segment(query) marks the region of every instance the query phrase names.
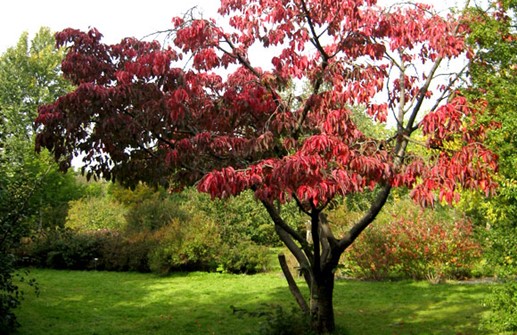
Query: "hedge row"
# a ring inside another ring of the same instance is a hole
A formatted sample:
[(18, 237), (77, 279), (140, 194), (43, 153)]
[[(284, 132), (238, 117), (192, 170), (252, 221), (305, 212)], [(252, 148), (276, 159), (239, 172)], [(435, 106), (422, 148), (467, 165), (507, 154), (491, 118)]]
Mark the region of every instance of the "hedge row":
[(83, 232), (68, 230), (47, 232), (25, 242), (18, 252), (18, 258), (23, 265), (59, 269), (125, 271), (152, 272), (164, 274), (176, 271), (217, 271), (233, 273), (253, 273), (264, 271), (268, 265), (269, 253), (268, 249), (245, 240), (230, 245), (222, 241), (216, 225), (212, 222), (192, 222), (188, 225), (175, 221), (157, 230), (126, 233), (109, 230), (102, 230)]

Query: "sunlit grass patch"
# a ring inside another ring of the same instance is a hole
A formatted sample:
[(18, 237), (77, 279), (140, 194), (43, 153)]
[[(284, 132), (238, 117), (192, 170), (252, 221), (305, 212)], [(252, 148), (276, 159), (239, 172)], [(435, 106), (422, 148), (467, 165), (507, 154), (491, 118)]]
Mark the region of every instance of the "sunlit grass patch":
[[(272, 273), (249, 276), (212, 273), (184, 273), (163, 277), (150, 274), (128, 273), (32, 270), (34, 277), (38, 280), (41, 291), (40, 298), (29, 293), (17, 314), (22, 325), (19, 335), (68, 334), (73, 335), (112, 334), (116, 335), (165, 334), (257, 334), (263, 318), (254, 316), (251, 312), (265, 309), (278, 303), (290, 310), (294, 305), (283, 278), (279, 273)], [(334, 296), (336, 319), (339, 328), (347, 330), (350, 335), (371, 334), (482, 334), (477, 328), (484, 309), (482, 304), (484, 296), (489, 289), (487, 284), (468, 285), (456, 284), (445, 284), (433, 285), (426, 282), (369, 282), (337, 280)]]

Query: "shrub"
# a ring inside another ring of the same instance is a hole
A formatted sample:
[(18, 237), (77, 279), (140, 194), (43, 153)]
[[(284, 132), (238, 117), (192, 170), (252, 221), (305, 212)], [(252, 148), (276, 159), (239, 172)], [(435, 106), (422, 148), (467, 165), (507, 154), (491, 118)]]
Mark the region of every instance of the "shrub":
[(490, 312), (484, 321), (483, 328), (497, 334), (505, 332), (509, 332), (513, 333), (517, 332), (517, 282), (513, 281), (508, 281), (503, 284), (494, 286), (486, 302), (490, 310)]
[(19, 326), (14, 311), (14, 309), (18, 307), (21, 301), (21, 293), (18, 287), (15, 283), (16, 275), (15, 276), (16, 269), (14, 265), (14, 256), (10, 253), (2, 253), (0, 256), (0, 334), (7, 334)]
[[(250, 240), (256, 244), (271, 246), (277, 246), (282, 244), (274, 231), (274, 227), (269, 216), (262, 205), (257, 202), (252, 192), (248, 191), (243, 193), (236, 197), (232, 197), (227, 199), (217, 199), (211, 200), (209, 195), (200, 193), (192, 189), (188, 189), (176, 196), (176, 200), (181, 203), (181, 207), (188, 216), (203, 214), (217, 223), (220, 228), (220, 233), (221, 237), (225, 243), (233, 244), (243, 239)], [(293, 208), (289, 208), (283, 213), (288, 222), (295, 222), (299, 217), (298, 212)]]
[(264, 335), (314, 335), (315, 333), (311, 330), (309, 318), (300, 313), (298, 309), (293, 308), (289, 310), (284, 309), (281, 305), (276, 305), (271, 307), (262, 315), (263, 321), (260, 323), (259, 334)]
[(455, 218), (451, 215), (440, 215), (430, 210), (424, 210), (407, 204), (406, 211), (400, 210), (391, 215), (391, 221), (385, 221), (389, 216), (382, 217), (361, 236), (345, 255), (345, 262), (351, 262), (349, 270), (353, 275), (370, 279), (399, 278), (426, 279), (433, 281), (440, 281), (447, 278), (460, 278), (470, 276), (474, 263), (481, 257), (481, 246), (475, 241), (472, 223), (468, 220), (463, 218)]
[(105, 197), (88, 197), (75, 201), (71, 201), (66, 222), (66, 227), (77, 230), (84, 231), (92, 231), (100, 229), (118, 230), (122, 229), (127, 225), (125, 217), (127, 210), (122, 204), (117, 201), (111, 200)]
[[(261, 308), (255, 311), (249, 311), (243, 308), (238, 308), (234, 306), (230, 306), (234, 314), (238, 317), (246, 316), (260, 319), (259, 324), (259, 330), (258, 334), (267, 335), (315, 335), (316, 333), (312, 330), (310, 318), (306, 315), (302, 314), (298, 308), (292, 307), (287, 309), (280, 305), (263, 304)], [(345, 335), (349, 333), (343, 329), (338, 329), (332, 334), (339, 335)]]
[(168, 225), (155, 232), (153, 237), (159, 244), (150, 254), (150, 267), (153, 272), (164, 274), (174, 271), (217, 271), (233, 273), (256, 273), (265, 270), (269, 261), (268, 248), (260, 246), (248, 240), (244, 240), (231, 244), (222, 241), (218, 225), (208, 218), (198, 215), (193, 217), (186, 223), (175, 220)]
[[(268, 248), (256, 245), (248, 231), (253, 230), (252, 225), (236, 222), (240, 219), (251, 218), (243, 207), (239, 210), (241, 204), (233, 203), (236, 207), (231, 212), (239, 212), (239, 215), (228, 215), (228, 221), (223, 221), (223, 209), (230, 209), (222, 202), (217, 203), (222, 207), (210, 207), (210, 200), (196, 193), (189, 192), (171, 197), (141, 185), (133, 191), (113, 186), (113, 196), (90, 197), (72, 202), (67, 222), (68, 228), (63, 230), (48, 230), (17, 251), (25, 260), (23, 264), (61, 269), (71, 269), (154, 272), (165, 274), (174, 271), (218, 271), (234, 273), (256, 273), (265, 269), (269, 261)], [(251, 198), (242, 204), (251, 206)], [(122, 202), (112, 200), (114, 196)]]
[(150, 272), (149, 261), (149, 255), (158, 244), (150, 232), (146, 231), (128, 234), (124, 234), (119, 232), (104, 231), (94, 233), (101, 241), (100, 249), (98, 258), (96, 262), (96, 269), (100, 270), (117, 271), (129, 271)]
[(486, 231), (486, 241), (488, 245), (487, 256), (488, 264), (494, 268), (496, 275), (504, 280), (503, 284), (494, 286), (487, 298), (486, 302), (489, 312), (483, 323), (483, 328), (491, 333), (497, 334), (507, 332), (513, 334), (517, 333), (517, 284), (516, 280), (517, 268), (517, 241), (515, 237), (517, 233), (517, 222), (508, 220), (501, 220), (492, 227)]
[(70, 230), (60, 230), (47, 232), (38, 236), (31, 242), (26, 244), (18, 251), (19, 255), (23, 255), (25, 265), (30, 265), (60, 269), (88, 269), (94, 263), (94, 259), (98, 257), (101, 243), (97, 237), (84, 233), (76, 233)]
[(157, 241), (153, 240), (152, 234), (143, 232), (126, 235), (116, 231), (104, 230), (81, 232), (67, 230), (49, 232), (25, 243), (17, 252), (18, 256), (22, 261), (21, 265), (53, 268), (58, 269), (97, 270), (120, 271), (130, 271), (149, 272), (148, 255), (157, 245)]
[(174, 219), (178, 219), (182, 221), (188, 220), (188, 216), (178, 205), (172, 198), (160, 198), (155, 196), (132, 205), (126, 214), (127, 227), (129, 231), (155, 230), (167, 225)]
[(208, 271), (217, 269), (217, 261), (215, 256), (221, 244), (220, 236), (215, 223), (201, 216), (194, 216), (189, 223), (181, 223), (177, 220), (172, 221), (171, 223), (155, 232), (154, 239), (160, 241), (158, 246), (152, 252), (150, 256), (150, 267), (152, 271), (164, 274), (175, 270), (186, 271), (204, 270)]
[(243, 273), (252, 274), (264, 271), (266, 270), (269, 263), (269, 249), (266, 247), (258, 245), (250, 241), (245, 240), (235, 245), (231, 245), (225, 244), (220, 250), (218, 257), (219, 262), (218, 271), (232, 273)]

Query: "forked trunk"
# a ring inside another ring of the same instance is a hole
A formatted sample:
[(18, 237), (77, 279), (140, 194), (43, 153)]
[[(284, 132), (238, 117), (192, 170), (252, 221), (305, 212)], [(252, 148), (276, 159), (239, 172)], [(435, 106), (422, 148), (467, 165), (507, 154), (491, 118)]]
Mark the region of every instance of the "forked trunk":
[(313, 283), (310, 298), (310, 313), (312, 329), (319, 334), (332, 333), (335, 329), (335, 323), (333, 305), (334, 273), (330, 272), (320, 274), (318, 279)]

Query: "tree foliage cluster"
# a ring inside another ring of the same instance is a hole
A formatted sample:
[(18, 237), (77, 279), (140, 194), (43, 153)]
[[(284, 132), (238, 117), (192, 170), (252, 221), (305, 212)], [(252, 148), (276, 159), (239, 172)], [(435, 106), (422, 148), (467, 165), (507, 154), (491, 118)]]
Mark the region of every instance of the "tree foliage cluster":
[(514, 280), (517, 273), (517, 209), (517, 157), (516, 153), (517, 109), (515, 98), (517, 91), (517, 43), (516, 18), (517, 2), (513, 0), (490, 1), (486, 7), (476, 7), (471, 10), (470, 26), (472, 30), (468, 42), (477, 49), (476, 57), (470, 63), (472, 86), (469, 93), (475, 97), (483, 96), (487, 103), (488, 114), (484, 122), (496, 122), (501, 126), (488, 134), (486, 143), (499, 157), (499, 172), (497, 176), (499, 187), (497, 194), (492, 198), (484, 199), (477, 194), (470, 194), (466, 201), (461, 204), (463, 209), (473, 217), (479, 225), (486, 226), (487, 256), (491, 266), (495, 268), (499, 277), (506, 281), (505, 285), (494, 288), (493, 293), (487, 302), (492, 311), (485, 326), (492, 332), (515, 332), (517, 328), (517, 287)]
[(34, 122), (39, 104), (51, 102), (68, 91), (70, 86), (65, 79), (61, 77), (59, 67), (64, 54), (62, 50), (56, 50), (53, 36), (48, 29), (41, 29), (30, 43), (27, 34), (22, 35), (17, 45), (0, 56), (0, 333), (6, 333), (18, 326), (13, 310), (20, 304), (22, 295), (17, 283), (21, 280), (28, 280), (21, 272), (17, 271), (13, 249), (17, 247), (21, 238), (29, 236), (36, 230), (44, 225), (56, 226), (63, 225), (67, 210), (68, 201), (78, 197), (80, 193), (72, 176), (60, 173), (57, 166), (47, 151), (37, 156), (34, 151)]
[(499, 170), (496, 177), (499, 184), (498, 192), (493, 197), (486, 199), (473, 195), (466, 200), (470, 203), (462, 204), (464, 209), (481, 224), (485, 225), (492, 234), (492, 249), (493, 262), (502, 265), (507, 265), (505, 269), (515, 274), (517, 269), (514, 265), (509, 264), (508, 259), (517, 257), (517, 246), (509, 233), (516, 230), (517, 204), (517, 156), (515, 156), (517, 124), (516, 120), (517, 108), (514, 97), (517, 92), (517, 70), (516, 66), (517, 38), (515, 29), (516, 21), (515, 11), (517, 4), (513, 1), (491, 2), (489, 8), (478, 8), (472, 9), (472, 32), (470, 36), (470, 43), (480, 50), (470, 64), (470, 70), (472, 74), (473, 85), (468, 92), (472, 95), (482, 96), (486, 99), (488, 112), (485, 118), (479, 120), (485, 124), (492, 122), (499, 124), (498, 128), (488, 133), (486, 143), (499, 157)]

